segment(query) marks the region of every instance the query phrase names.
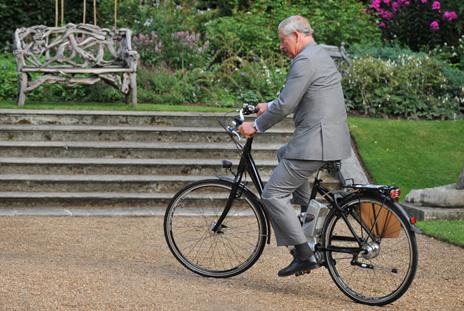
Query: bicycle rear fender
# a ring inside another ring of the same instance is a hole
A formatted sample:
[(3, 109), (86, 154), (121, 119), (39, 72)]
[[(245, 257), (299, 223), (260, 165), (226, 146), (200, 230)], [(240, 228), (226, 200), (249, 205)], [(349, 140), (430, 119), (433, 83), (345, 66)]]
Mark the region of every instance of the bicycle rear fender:
[[(249, 189), (244, 183), (240, 183), (240, 189), (248, 194), (253, 198), (255, 202), (252, 203), (254, 203), (260, 208), (263, 213), (266, 223), (266, 232), (265, 232), (267, 239), (267, 244), (270, 244), (271, 235), (271, 231), (270, 218), (266, 210), (260, 200), (256, 195), (256, 194)], [(235, 181), (233, 178), (225, 176), (215, 176), (220, 180), (221, 180), (229, 182), (233, 184)]]

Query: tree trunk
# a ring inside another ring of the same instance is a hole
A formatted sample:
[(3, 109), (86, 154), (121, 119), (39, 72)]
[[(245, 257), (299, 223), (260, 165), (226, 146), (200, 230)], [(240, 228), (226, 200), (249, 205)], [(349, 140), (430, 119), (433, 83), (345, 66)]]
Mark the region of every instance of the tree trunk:
[(464, 167), (461, 172), (457, 183), (457, 187), (455, 188), (460, 189), (464, 189)]

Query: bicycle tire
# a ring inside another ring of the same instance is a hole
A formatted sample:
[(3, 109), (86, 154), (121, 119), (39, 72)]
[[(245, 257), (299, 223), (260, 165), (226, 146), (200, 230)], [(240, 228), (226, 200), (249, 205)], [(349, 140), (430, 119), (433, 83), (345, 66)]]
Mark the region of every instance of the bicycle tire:
[[(363, 238), (363, 251), (355, 255), (326, 250), (331, 247), (354, 247), (358, 244), (341, 214), (332, 209), (328, 215), (322, 232), (325, 261), (330, 274), (334, 282), (343, 293), (358, 303), (379, 306), (388, 304), (400, 298), (407, 290), (415, 277), (418, 261), (418, 253), (415, 235), (404, 212), (401, 207), (390, 200), (386, 200), (378, 194), (366, 193), (356, 193), (344, 198), (339, 205), (351, 226)], [(370, 237), (367, 232), (371, 233)]]
[(182, 265), (193, 272), (206, 277), (223, 278), (231, 277), (244, 272), (256, 262), (262, 253), (266, 242), (267, 230), (265, 217), (261, 206), (255, 195), (245, 187), (239, 188), (240, 196), (236, 197), (230, 211), (222, 224), (222, 229), (215, 233), (212, 229), (222, 212), (233, 185), (231, 181), (216, 179), (208, 179), (192, 183), (179, 191), (170, 202), (165, 214), (164, 223), (164, 230), (165, 238), (171, 252)]

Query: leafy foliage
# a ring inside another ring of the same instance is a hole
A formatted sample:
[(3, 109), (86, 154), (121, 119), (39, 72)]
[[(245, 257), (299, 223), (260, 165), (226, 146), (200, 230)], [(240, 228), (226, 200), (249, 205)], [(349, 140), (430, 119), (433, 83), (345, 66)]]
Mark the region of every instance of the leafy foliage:
[(16, 96), (18, 90), (18, 86), (17, 77), (15, 69), (15, 64), (11, 56), (8, 56), (0, 54), (0, 99), (14, 99)]
[(464, 13), (464, 3), (460, 0), (450, 0), (446, 1), (432, 0), (372, 0), (370, 6), (371, 13), (378, 18), (378, 24), (382, 31), (382, 37), (386, 40), (392, 42), (397, 41), (413, 50), (417, 51), (424, 47), (431, 48), (445, 44), (452, 45), (457, 45), (460, 35), (464, 34), (464, 25), (462, 17)]
[[(416, 118), (457, 118), (463, 109), (462, 101), (464, 38), (456, 46), (444, 45), (426, 53), (419, 53), (393, 46), (382, 46), (380, 40), (381, 33), (375, 22), (375, 17), (365, 12), (368, 1), (348, 0), (344, 1), (328, 0), (262, 0), (258, 1), (240, 0), (217, 1), (211, 0), (169, 0), (165, 1), (149, 0), (141, 2), (137, 0), (120, 0), (118, 25), (131, 28), (134, 34), (132, 40), (133, 46), (141, 55), (138, 77), (139, 102), (151, 102), (175, 104), (186, 103), (196, 103), (221, 106), (229, 106), (241, 102), (257, 103), (274, 99), (284, 83), (289, 61), (279, 50), (277, 27), (279, 22), (290, 15), (302, 15), (308, 17), (315, 31), (315, 38), (320, 43), (338, 45), (344, 41), (350, 48), (350, 53), (356, 57), (351, 72), (343, 81), (349, 109), (368, 115)], [(45, 85), (28, 95), (28, 100), (39, 101), (96, 101), (107, 102), (122, 101), (122, 96), (112, 88), (103, 84), (86, 87), (67, 88), (59, 84)], [(0, 4), (1, 27), (11, 32), (15, 27), (43, 23), (49, 25), (54, 23), (53, 1), (47, 1), (40, 4), (27, 3), (22, 0), (14, 0), (7, 4)], [(14, 62), (12, 56), (1, 56), (3, 74), (0, 78), (0, 99), (13, 100), (16, 96), (17, 86)], [(106, 27), (113, 26), (113, 0), (100, 0), (98, 4), (98, 25)], [(66, 21), (80, 22), (82, 18), (82, 1), (66, 5)], [(462, 25), (462, 18), (454, 21), (455, 25)], [(92, 8), (88, 7), (87, 16), (92, 17)], [(9, 12), (20, 16), (15, 20)], [(460, 4), (453, 0), (449, 6)]]
[(379, 116), (394, 116), (414, 119), (423, 118), (432, 119), (441, 118), (454, 119), (459, 118), (464, 110), (464, 90), (459, 83), (462, 78), (462, 72), (423, 54), (401, 54), (386, 60), (370, 56), (366, 56), (353, 60), (353, 65), (344, 82), (344, 87), (348, 109), (368, 115)]

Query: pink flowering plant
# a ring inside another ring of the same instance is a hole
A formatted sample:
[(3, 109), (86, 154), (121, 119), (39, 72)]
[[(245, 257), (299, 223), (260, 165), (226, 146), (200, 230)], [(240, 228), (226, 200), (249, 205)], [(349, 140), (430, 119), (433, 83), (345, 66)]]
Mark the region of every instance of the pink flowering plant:
[(452, 45), (458, 42), (460, 35), (464, 33), (462, 13), (464, 15), (464, 2), (457, 0), (452, 0), (448, 1), (442, 0), (371, 0), (367, 11), (377, 17), (377, 23), (382, 32), (382, 37), (387, 41), (398, 41), (416, 51), (424, 47), (431, 47), (440, 46), (446, 43)]

